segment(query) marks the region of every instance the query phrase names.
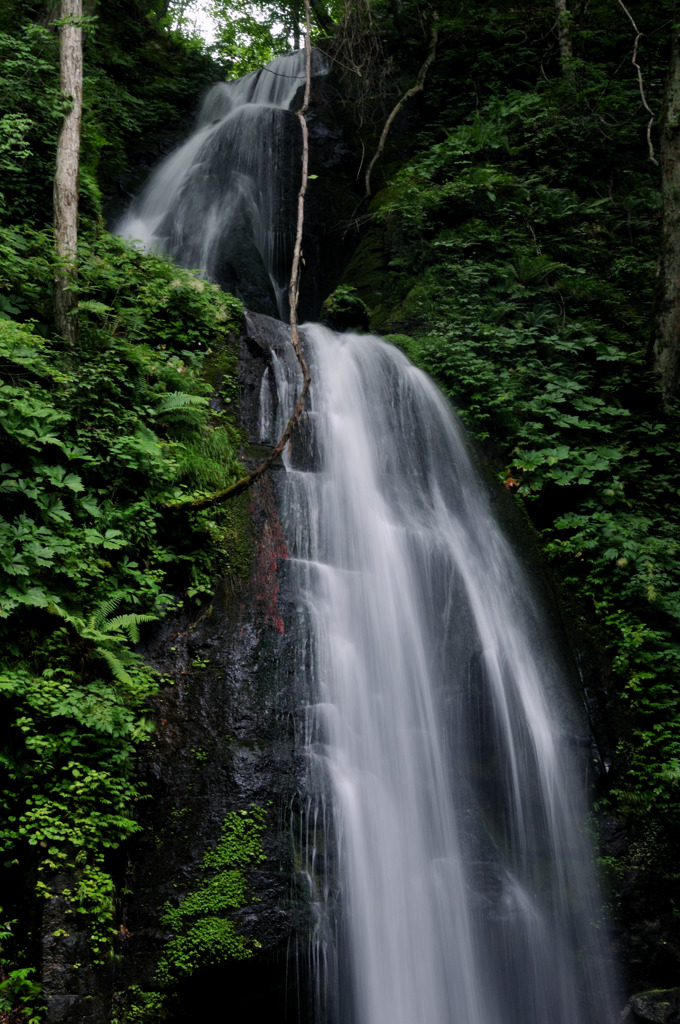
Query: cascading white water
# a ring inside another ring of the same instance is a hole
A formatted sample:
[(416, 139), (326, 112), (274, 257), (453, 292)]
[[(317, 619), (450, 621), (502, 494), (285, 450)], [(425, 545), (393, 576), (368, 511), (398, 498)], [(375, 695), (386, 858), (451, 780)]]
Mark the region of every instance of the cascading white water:
[[(298, 842), (301, 868), (307, 874), (315, 935), (311, 953), (317, 988), (315, 1024), (614, 1024), (616, 999), (587, 837), (584, 788), (571, 740), (581, 727), (544, 635), (547, 631), (523, 573), (490, 512), (490, 499), (470, 463), (464, 432), (435, 387), (396, 350), (375, 338), (335, 334), (307, 325), (303, 335), (313, 383), (304, 426), (304, 462), (287, 451), (281, 506), (302, 630), (297, 674), (307, 677), (309, 704), (302, 710), (299, 736), (309, 763)], [(163, 249), (242, 295), (254, 294), (240, 274), (260, 275), (276, 309), (283, 312), (299, 170), (299, 137), (290, 108), (303, 76), (300, 53), (207, 95), (195, 134), (161, 165), (117, 231)], [(264, 442), (278, 439), (300, 383), (287, 332), (282, 324), (272, 335), (272, 362), (262, 383), (261, 432)], [(276, 381), (277, 403), (269, 389), (270, 373)]]
[[(334, 807), (336, 852), (324, 850), (326, 864), (335, 862), (341, 893), (340, 925), (333, 925), (333, 888), (326, 869), (318, 911), (323, 959), (330, 964), (324, 984), (340, 994), (327, 1000), (343, 1024), (606, 1024), (615, 1020), (613, 988), (604, 958), (605, 943), (585, 826), (585, 807), (581, 784), (558, 708), (566, 689), (542, 637), (544, 627), (522, 572), (490, 512), (489, 498), (469, 463), (465, 435), (435, 386), (397, 351), (374, 337), (336, 335), (320, 326), (306, 326), (304, 333), (313, 382), (307, 444), (313, 468), (296, 468), (288, 458), (282, 510), (293, 570), (306, 617), (316, 697), (305, 715), (311, 789), (322, 797), (328, 781)], [(263, 421), (263, 439), (272, 439), (288, 415), (298, 372), (283, 346), (272, 357), (280, 397), (279, 422)]]
[[(124, 217), (114, 226), (117, 234), (171, 254), (184, 266), (201, 271), (264, 311), (287, 316), (286, 296), (295, 231), (295, 204), (297, 197), (301, 147), (299, 128), (291, 107), (304, 82), (304, 51), (298, 51), (238, 80), (214, 85), (202, 102), (196, 128), (188, 140), (161, 163)], [(323, 63), (317, 51), (313, 51), (315, 76), (323, 73)], [(288, 192), (282, 192), (282, 182), (292, 183)]]

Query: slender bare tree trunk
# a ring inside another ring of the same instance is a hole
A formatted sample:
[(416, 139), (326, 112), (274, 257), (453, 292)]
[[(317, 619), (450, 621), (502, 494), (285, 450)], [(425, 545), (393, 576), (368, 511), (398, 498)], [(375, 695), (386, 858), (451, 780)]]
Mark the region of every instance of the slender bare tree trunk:
[(292, 26), (294, 46), (294, 50), (299, 50), (301, 45), (301, 39), (300, 16), (299, 4), (296, 1), (291, 8)]
[(622, 0), (618, 0), (619, 5), (629, 20), (635, 33), (635, 37), (631, 62), (636, 70), (640, 95), (643, 106), (649, 115), (647, 127), (647, 140), (649, 156), (650, 160), (657, 166), (658, 162), (655, 157), (654, 149), (651, 132), (655, 117), (653, 112), (649, 105), (645, 91), (641, 65), (638, 62), (638, 49), (640, 41), (644, 35), (640, 30), (630, 12)]
[(651, 365), (660, 380), (664, 404), (668, 403), (677, 391), (680, 374), (680, 27), (674, 26), (673, 33), (671, 61), (666, 86), (660, 123), (660, 144), (662, 215), (661, 246), (653, 335), (651, 349)]
[(83, 59), (82, 46), (82, 0), (61, 0), (60, 53), (60, 87), (62, 102), (71, 106), (65, 114), (58, 141), (54, 182), (54, 226), (56, 253), (59, 261), (54, 284), (55, 318), (58, 331), (71, 342), (77, 341), (76, 295), (74, 289), (77, 265), (78, 178), (82, 107)]
[(566, 0), (555, 0), (555, 5), (557, 12), (557, 20), (556, 24), (561, 66), (564, 77), (570, 80), (574, 79), (573, 54), (569, 21), (569, 13)]
[(301, 129), (303, 144), (300, 186), (299, 190), (295, 241), (288, 293), (289, 298), (290, 316), (291, 340), (303, 374), (303, 386), (294, 415), (296, 423), (304, 406), (310, 383), (309, 372), (301, 350), (298, 331), (298, 310), (299, 284), (302, 255), (302, 239), (304, 222), (305, 198), (308, 185), (309, 163), (309, 136), (306, 115), (309, 106), (311, 89), (311, 31), (310, 0), (305, 0), (305, 18), (306, 30), (305, 53), (305, 87), (302, 106), (297, 114)]

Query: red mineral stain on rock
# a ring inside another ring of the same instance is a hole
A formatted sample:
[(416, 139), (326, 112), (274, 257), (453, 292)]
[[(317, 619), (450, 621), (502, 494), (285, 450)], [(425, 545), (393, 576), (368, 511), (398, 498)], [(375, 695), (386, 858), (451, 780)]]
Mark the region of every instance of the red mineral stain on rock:
[(251, 512), (256, 524), (262, 524), (256, 546), (255, 566), (252, 578), (252, 586), (255, 599), (261, 605), (264, 615), (265, 623), (271, 623), (279, 633), (284, 633), (284, 623), (278, 608), (278, 600), (279, 588), (277, 574), (279, 560), (289, 557), (275, 502), (273, 489), (270, 478), (265, 476), (259, 479), (253, 488), (251, 502)]

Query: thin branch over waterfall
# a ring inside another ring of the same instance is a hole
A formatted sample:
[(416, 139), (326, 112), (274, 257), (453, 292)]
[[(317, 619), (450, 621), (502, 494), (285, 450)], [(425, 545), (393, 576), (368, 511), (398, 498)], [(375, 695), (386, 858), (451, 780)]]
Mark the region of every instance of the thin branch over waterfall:
[(236, 496), (251, 486), (273, 463), (283, 451), (298, 423), (305, 405), (311, 379), (308, 368), (301, 349), (298, 328), (298, 306), (300, 269), (302, 258), (302, 238), (304, 222), (304, 205), (308, 182), (309, 150), (309, 139), (306, 115), (309, 105), (311, 86), (311, 21), (309, 0), (305, 0), (306, 33), (305, 50), (305, 86), (303, 104), (297, 114), (301, 126), (303, 143), (301, 181), (298, 198), (296, 234), (289, 287), (290, 321), (291, 341), (302, 372), (303, 384), (293, 412), (279, 441), (263, 461), (252, 471), (225, 489), (207, 496), (164, 503), (165, 507), (210, 507)]

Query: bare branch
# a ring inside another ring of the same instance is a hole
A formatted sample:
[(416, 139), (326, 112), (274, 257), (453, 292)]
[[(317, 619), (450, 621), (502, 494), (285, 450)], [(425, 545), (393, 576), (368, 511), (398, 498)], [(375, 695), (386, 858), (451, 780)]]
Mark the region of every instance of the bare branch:
[(383, 154), (388, 135), (393, 123), (404, 104), (412, 97), (423, 90), (427, 73), (436, 56), (437, 40), (437, 17), (436, 12), (433, 16), (433, 25), (427, 57), (421, 67), (414, 85), (404, 93), (392, 110), (383, 128), (377, 149), (367, 169), (365, 179), (365, 198), (371, 197), (371, 177), (374, 166)]
[(649, 113), (650, 117), (648, 122), (646, 135), (648, 144), (649, 158), (653, 164), (658, 166), (658, 162), (655, 156), (654, 149), (651, 137), (651, 131), (655, 116), (648, 104), (644, 88), (641, 68), (637, 61), (638, 46), (643, 34), (638, 28), (634, 19), (622, 0), (617, 0), (621, 8), (629, 19), (636, 34), (633, 51), (632, 63), (636, 69), (642, 103), (645, 110)]

